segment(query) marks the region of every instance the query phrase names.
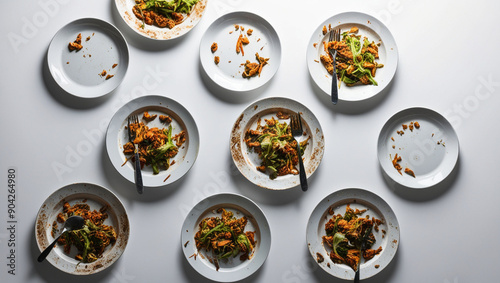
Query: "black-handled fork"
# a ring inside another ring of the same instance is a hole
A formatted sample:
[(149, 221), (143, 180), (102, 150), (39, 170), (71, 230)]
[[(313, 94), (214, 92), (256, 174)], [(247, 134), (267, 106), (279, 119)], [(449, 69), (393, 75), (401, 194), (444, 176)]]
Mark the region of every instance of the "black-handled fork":
[(130, 127), (131, 122), (139, 124), (139, 121), (137, 115), (132, 115), (128, 117), (127, 125), (129, 141), (130, 142), (134, 145), (134, 157), (135, 161), (134, 166), (135, 170), (135, 182), (137, 191), (139, 194), (143, 194), (143, 183), (141, 170), (139, 154), (138, 149), (138, 145), (134, 143), (134, 142), (136, 135), (135, 131), (132, 131)]
[[(333, 67), (332, 80), (332, 87), (331, 96), (332, 102), (335, 106), (336, 105), (338, 101), (338, 87), (336, 69), (336, 60), (337, 50), (328, 48), (328, 50), (333, 59), (333, 64), (332, 62)], [(330, 31), (329, 38), (329, 42), (336, 41), (340, 41), (341, 30), (339, 29), (333, 29)]]
[(299, 169), (300, 181), (301, 187), (303, 191), (307, 191), (308, 189), (307, 178), (302, 159), (301, 152), (300, 143), (298, 139), (303, 135), (302, 123), (300, 115), (300, 113), (296, 113), (298, 114), (292, 114), (290, 117), (290, 125), (292, 134), (294, 138), (297, 143), (297, 153), (299, 161)]

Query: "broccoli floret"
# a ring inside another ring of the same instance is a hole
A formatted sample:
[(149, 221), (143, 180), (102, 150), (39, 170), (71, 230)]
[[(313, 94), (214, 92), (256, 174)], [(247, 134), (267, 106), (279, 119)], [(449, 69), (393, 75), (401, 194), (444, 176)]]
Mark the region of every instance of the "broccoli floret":
[(153, 172), (154, 175), (158, 174), (160, 170), (159, 171), (159, 166), (162, 162), (168, 170), (169, 165), (168, 160), (169, 159), (168, 155), (169, 151), (177, 150), (177, 146), (174, 143), (172, 139), (172, 127), (173, 126), (169, 125), (168, 130), (164, 131), (167, 136), (167, 142), (158, 148), (154, 150), (153, 157), (151, 161)]
[(342, 257), (346, 256), (345, 255), (343, 256), (339, 254), (339, 251), (343, 252), (343, 248), (342, 250), (339, 246), (346, 238), (344, 237), (346, 236), (341, 233), (337, 232), (338, 233), (335, 233), (332, 244), (333, 251), (334, 251), (336, 255), (338, 255)]

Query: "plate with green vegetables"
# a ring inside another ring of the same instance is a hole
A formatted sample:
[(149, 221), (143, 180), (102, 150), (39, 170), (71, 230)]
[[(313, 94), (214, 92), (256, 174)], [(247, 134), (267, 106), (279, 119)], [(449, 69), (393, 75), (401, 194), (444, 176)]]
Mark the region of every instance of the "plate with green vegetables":
[(168, 40), (180, 37), (186, 34), (198, 24), (204, 14), (208, 0), (115, 0), (115, 5), (120, 16), (131, 29), (140, 35), (149, 38), (157, 40)]
[[(140, 124), (147, 129), (141, 142), (134, 140), (138, 147), (142, 167), (141, 171), (144, 187), (156, 187), (165, 186), (174, 182), (184, 176), (190, 169), (196, 160), (199, 148), (199, 132), (193, 117), (185, 107), (173, 99), (158, 95), (147, 95), (135, 99), (127, 103), (116, 112), (110, 121), (106, 134), (106, 149), (111, 162), (116, 170), (125, 178), (134, 183), (134, 163), (133, 154), (128, 154), (127, 150), (130, 143), (128, 132), (128, 117), (132, 115), (138, 116)], [(153, 134), (158, 131), (151, 139), (145, 137), (150, 133)], [(164, 151), (165, 148), (174, 149), (171, 151)]]
[[(308, 69), (312, 79), (319, 88), (327, 95), (331, 95), (333, 67), (333, 57), (328, 55), (328, 49), (338, 49), (336, 57), (336, 66), (335, 70), (338, 84), (338, 96), (340, 101), (360, 101), (369, 99), (383, 91), (391, 82), (396, 72), (398, 63), (398, 50), (396, 42), (388, 28), (378, 19), (370, 15), (358, 12), (346, 12), (332, 16), (320, 24), (314, 31), (308, 44), (306, 53)], [(346, 45), (343, 49), (329, 41), (330, 32), (336, 29), (341, 29), (341, 43)], [(351, 34), (351, 30), (356, 31)]]
[[(46, 259), (55, 267), (64, 272), (75, 275), (90, 275), (105, 270), (118, 260), (125, 250), (128, 242), (130, 228), (127, 213), (121, 201), (109, 190), (99, 185), (88, 183), (73, 183), (65, 186), (52, 193), (43, 203), (37, 215), (35, 226), (35, 236), (38, 247), (42, 252), (57, 237), (62, 229), (61, 219), (66, 217), (64, 213), (68, 206), (85, 206), (88, 211), (82, 215), (86, 222), (82, 229), (72, 231), (67, 237), (71, 237), (71, 244), (69, 249), (65, 249), (67, 238), (63, 235), (64, 242), (59, 242), (49, 254)], [(113, 235), (109, 235), (109, 230), (102, 230), (104, 226), (112, 227), (114, 231)], [(100, 255), (96, 258), (89, 260), (91, 253), (96, 253), (97, 248)], [(94, 221), (102, 221), (102, 225), (94, 226)], [(102, 243), (107, 237), (110, 242)]]
[(181, 248), (187, 261), (198, 273), (209, 279), (220, 282), (232, 282), (241, 280), (255, 273), (265, 262), (269, 253), (271, 244), (271, 233), (269, 224), (265, 215), (258, 205), (247, 197), (232, 193), (220, 193), (208, 197), (196, 204), (186, 217), (181, 230)]
[(230, 151), (234, 162), (240, 173), (257, 186), (273, 190), (283, 190), (292, 188), (300, 185), (298, 158), (295, 142), (290, 132), (290, 115), (300, 114), (302, 122), (303, 134), (297, 141), (301, 144), (300, 158), (302, 158), (306, 175), (308, 177), (312, 176), (320, 164), (323, 157), (325, 143), (322, 128), (314, 113), (302, 104), (292, 99), (279, 97), (272, 97), (251, 103), (239, 116), (233, 126), (230, 138)]
[[(333, 192), (318, 203), (312, 212), (309, 218), (306, 231), (307, 246), (311, 255), (322, 269), (331, 275), (340, 279), (353, 280), (355, 275), (355, 270), (345, 262), (338, 262), (338, 256), (343, 257), (342, 252), (343, 244), (347, 243), (356, 247), (356, 243), (350, 238), (342, 236), (338, 241), (338, 233), (328, 234), (326, 227), (331, 228), (331, 226), (324, 226), (334, 217), (347, 219), (346, 207), (349, 206), (353, 210), (359, 212), (356, 217), (380, 222), (370, 231), (374, 234), (371, 238), (372, 250), (382, 249), (372, 257), (367, 260), (361, 255), (359, 268), (361, 280), (375, 276), (390, 264), (398, 249), (400, 236), (400, 227), (395, 214), (387, 202), (373, 192), (358, 188), (347, 188)], [(332, 247), (324, 237), (334, 236)], [(346, 225), (339, 222), (335, 222), (335, 226)]]

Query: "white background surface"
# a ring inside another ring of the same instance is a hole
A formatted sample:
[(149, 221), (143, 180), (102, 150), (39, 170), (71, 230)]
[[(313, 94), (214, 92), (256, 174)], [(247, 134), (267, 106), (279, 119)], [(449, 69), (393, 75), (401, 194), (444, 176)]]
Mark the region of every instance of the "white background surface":
[[(500, 46), (499, 5), (496, 1), (479, 0), (475, 1), (272, 1), (210, 0), (205, 14), (199, 25), (181, 39), (165, 42), (155, 42), (141, 37), (129, 29), (116, 13), (113, 1), (41, 1), (3, 1), (0, 49), (2, 61), (0, 119), (1, 138), (0, 163), (0, 276), (2, 282), (177, 282), (200, 282), (204, 280), (187, 263), (181, 251), (180, 228), (189, 208), (202, 199), (217, 192), (235, 192), (249, 197), (259, 204), (268, 218), (273, 240), (269, 256), (263, 267), (244, 282), (340, 282), (317, 267), (308, 252), (305, 239), (305, 227), (310, 214), (318, 202), (332, 192), (343, 188), (358, 187), (373, 191), (387, 201), (397, 215), (402, 230), (399, 251), (391, 264), (379, 274), (365, 282), (496, 282), (500, 229), (497, 217), (500, 213), (497, 166), (499, 133), (496, 129), (499, 120), (500, 60), (496, 50)], [(231, 126), (246, 106), (256, 100), (273, 96), (289, 97), (299, 101), (316, 113), (324, 131), (326, 147), (323, 161), (315, 175), (309, 179), (310, 190), (304, 194), (298, 187), (285, 191), (270, 191), (254, 186), (235, 171), (228, 147)], [(131, 228), (129, 243), (122, 257), (110, 268), (96, 275), (77, 277), (62, 273), (47, 262), (36, 263), (37, 251), (34, 234), (35, 218), (41, 204), (56, 189), (73, 182), (93, 182), (107, 187), (119, 197), (128, 211)], [(182, 179), (168, 187), (146, 190), (144, 196), (137, 195), (133, 184), (121, 177), (112, 166), (105, 151), (104, 132), (111, 117), (118, 108), (133, 98), (148, 93), (165, 95), (179, 101), (191, 112), (199, 127), (201, 144), (198, 159), (189, 173)], [(381, 95), (366, 102), (332, 106), (328, 98), (314, 85), (307, 71), (305, 57), (308, 39), (319, 24), (336, 13), (353, 10), (369, 13), (381, 19), (390, 29), (398, 44), (400, 56), (399, 66), (392, 85)], [(453, 175), (438, 187), (418, 191), (399, 188), (386, 181), (377, 161), (376, 142), (380, 130), (387, 119), (399, 110), (414, 106), (428, 107), (446, 116), (457, 130), (461, 148), (459, 163)], [(75, 99), (60, 91), (48, 73), (45, 62), (48, 45), (54, 34), (67, 23), (81, 17), (95, 17), (111, 22), (123, 32), (129, 44), (131, 58), (128, 72), (119, 89), (101, 99), (84, 101)], [(238, 10), (252, 11), (267, 19), (276, 29), (281, 39), (283, 55), (281, 67), (270, 83), (257, 91), (242, 95), (225, 92), (207, 80), (199, 62), (198, 47), (203, 33), (214, 20), (225, 13)], [(7, 169), (17, 167), (17, 193), (16, 276), (7, 273)]]

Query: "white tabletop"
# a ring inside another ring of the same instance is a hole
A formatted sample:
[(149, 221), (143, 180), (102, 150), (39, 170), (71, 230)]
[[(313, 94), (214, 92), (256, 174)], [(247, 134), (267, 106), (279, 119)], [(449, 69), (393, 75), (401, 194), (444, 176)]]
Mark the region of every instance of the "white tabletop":
[[(500, 215), (500, 193), (496, 185), (499, 134), (496, 129), (500, 113), (495, 107), (500, 101), (500, 59), (496, 48), (500, 46), (499, 3), (490, 0), (464, 1), (276, 1), (210, 0), (201, 22), (184, 37), (169, 41), (151, 41), (133, 32), (119, 16), (112, 1), (82, 1), (43, 0), (39, 1), (6, 1), (3, 5), (0, 48), (3, 70), (0, 78), (1, 112), (0, 183), (0, 276), (2, 282), (178, 282), (201, 282), (205, 280), (186, 261), (181, 250), (180, 229), (188, 211), (200, 200), (219, 192), (237, 193), (250, 198), (260, 206), (268, 218), (272, 236), (271, 251), (262, 268), (243, 282), (344, 282), (329, 275), (316, 265), (309, 253), (306, 242), (306, 224), (313, 209), (326, 195), (344, 188), (362, 188), (376, 193), (392, 207), (399, 221), (401, 234), (399, 249), (392, 263), (368, 282), (495, 282), (498, 259), (500, 226), (496, 216)], [(303, 193), (299, 187), (283, 191), (271, 191), (253, 185), (236, 170), (229, 151), (230, 130), (240, 113), (253, 101), (274, 96), (293, 98), (314, 112), (324, 131), (325, 155), (317, 171), (309, 180), (309, 191)], [(47, 263), (36, 263), (39, 251), (35, 241), (35, 219), (42, 202), (58, 188), (74, 182), (96, 183), (108, 188), (118, 196), (126, 208), (130, 223), (130, 238), (124, 254), (113, 266), (95, 275), (78, 277), (63, 273)], [(119, 175), (110, 162), (105, 149), (105, 131), (112, 116), (120, 107), (132, 99), (147, 94), (165, 95), (184, 105), (194, 117), (200, 133), (199, 155), (193, 167), (182, 179), (166, 187), (146, 189), (144, 195), (137, 195), (134, 185)], [(399, 50), (399, 66), (393, 81), (384, 93), (364, 102), (332, 104), (310, 78), (306, 63), (306, 48), (313, 31), (325, 20), (335, 14), (348, 11), (358, 11), (373, 15), (386, 24), (396, 40)], [(398, 187), (386, 179), (377, 159), (377, 138), (384, 123), (397, 111), (416, 106), (430, 108), (445, 116), (456, 130), (460, 143), (460, 159), (452, 175), (441, 184), (428, 190), (415, 190)], [(209, 25), (219, 17), (231, 11), (249, 11), (262, 16), (276, 29), (282, 44), (282, 63), (274, 78), (262, 88), (243, 95), (222, 90), (211, 82), (202, 69), (199, 59), (199, 42)], [(53, 82), (46, 64), (47, 49), (52, 38), (59, 29), (74, 19), (94, 17), (114, 24), (124, 35), (129, 45), (130, 63), (125, 79), (115, 91), (101, 98), (84, 100), (74, 98), (65, 93)], [(8, 229), (8, 171), (11, 167), (17, 171), (15, 236)], [(8, 274), (9, 240), (15, 237), (15, 275)]]

